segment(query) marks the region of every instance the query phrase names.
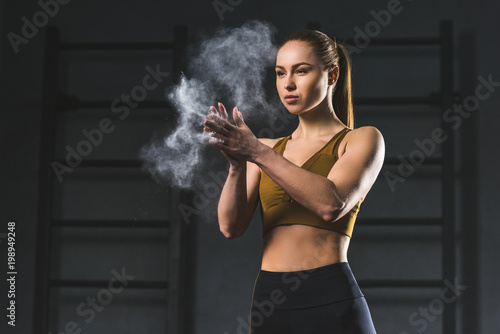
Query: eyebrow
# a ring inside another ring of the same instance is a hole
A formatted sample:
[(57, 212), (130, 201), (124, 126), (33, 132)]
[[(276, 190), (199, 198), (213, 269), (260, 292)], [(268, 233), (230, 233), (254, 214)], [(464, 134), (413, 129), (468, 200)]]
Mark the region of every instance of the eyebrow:
[[(292, 65), (292, 68), (294, 68), (300, 65), (306, 65), (313, 66), (312, 64), (305, 62), (301, 62), (299, 63), (298, 63), (294, 65)], [(284, 67), (279, 65), (276, 65), (275, 68), (280, 68), (284, 69)]]

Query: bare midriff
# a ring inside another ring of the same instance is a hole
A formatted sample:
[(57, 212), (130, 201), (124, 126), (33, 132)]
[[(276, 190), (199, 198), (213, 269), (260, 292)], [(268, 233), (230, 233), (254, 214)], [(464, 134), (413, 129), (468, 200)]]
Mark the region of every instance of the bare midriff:
[(276, 271), (280, 272), (289, 271), (307, 270), (339, 262), (347, 262), (347, 251), (350, 240), (349, 236), (333, 231), (306, 225), (281, 225), (275, 227), (265, 234), (263, 240), (263, 253), (261, 269), (268, 271)]

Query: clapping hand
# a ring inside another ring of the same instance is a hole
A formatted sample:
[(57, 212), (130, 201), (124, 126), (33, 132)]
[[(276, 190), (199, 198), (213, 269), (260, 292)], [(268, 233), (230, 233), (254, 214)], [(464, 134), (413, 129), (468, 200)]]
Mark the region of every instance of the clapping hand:
[(219, 113), (214, 106), (210, 107), (212, 113), (207, 115), (207, 119), (203, 122), (205, 132), (209, 133), (211, 137), (208, 143), (221, 150), (221, 152), (231, 164), (234, 168), (240, 166), (246, 161), (253, 161), (261, 144), (260, 142), (245, 123), (241, 112), (234, 106), (232, 116), (234, 123), (233, 125), (223, 104), (219, 102)]

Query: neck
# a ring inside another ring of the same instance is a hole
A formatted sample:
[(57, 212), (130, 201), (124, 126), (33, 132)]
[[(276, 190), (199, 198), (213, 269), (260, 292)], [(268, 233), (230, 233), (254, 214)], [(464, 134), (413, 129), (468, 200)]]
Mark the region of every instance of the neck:
[(308, 139), (309, 138), (316, 138), (323, 135), (329, 135), (340, 130), (346, 126), (340, 121), (336, 115), (327, 93), (327, 97), (317, 106), (303, 114), (298, 115), (299, 122), (298, 126), (291, 136), (295, 138), (300, 137)]

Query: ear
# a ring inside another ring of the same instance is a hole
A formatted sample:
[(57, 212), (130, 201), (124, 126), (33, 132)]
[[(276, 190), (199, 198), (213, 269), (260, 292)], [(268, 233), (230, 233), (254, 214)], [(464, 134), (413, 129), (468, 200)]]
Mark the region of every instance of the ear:
[(336, 65), (332, 67), (332, 68), (328, 73), (328, 84), (331, 85), (335, 84), (338, 79), (339, 75), (339, 67)]

